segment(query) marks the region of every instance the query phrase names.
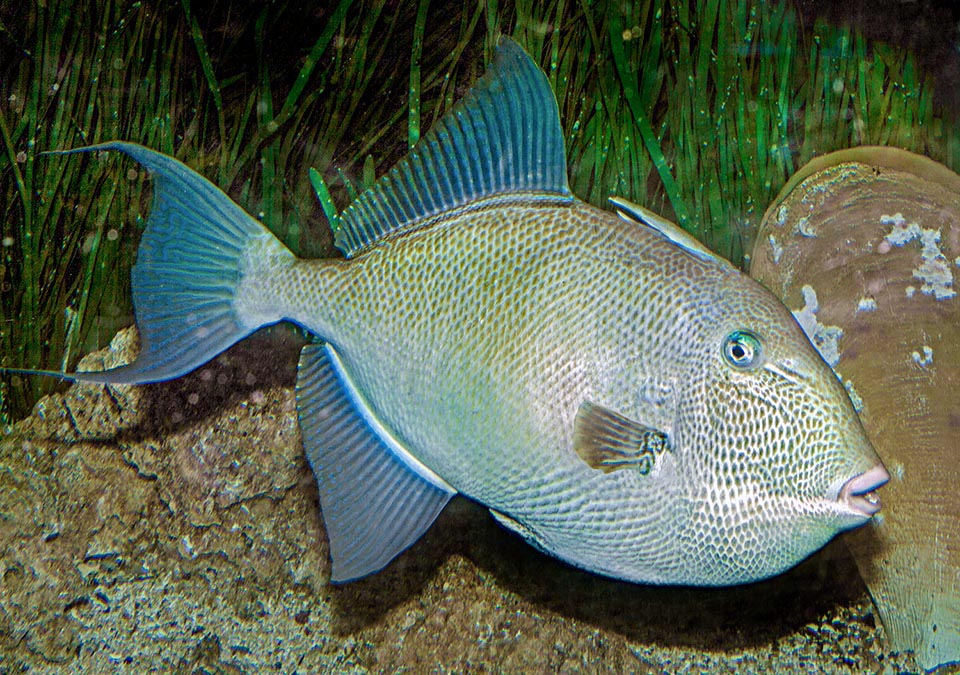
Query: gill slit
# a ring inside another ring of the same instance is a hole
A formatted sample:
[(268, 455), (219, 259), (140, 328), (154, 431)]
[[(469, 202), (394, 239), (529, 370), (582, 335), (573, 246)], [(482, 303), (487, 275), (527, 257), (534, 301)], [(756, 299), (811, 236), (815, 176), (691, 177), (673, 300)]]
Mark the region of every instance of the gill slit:
[(802, 381), (807, 379), (798, 372), (789, 368), (782, 364), (766, 362), (762, 367), (769, 372), (787, 381), (796, 386), (800, 386)]

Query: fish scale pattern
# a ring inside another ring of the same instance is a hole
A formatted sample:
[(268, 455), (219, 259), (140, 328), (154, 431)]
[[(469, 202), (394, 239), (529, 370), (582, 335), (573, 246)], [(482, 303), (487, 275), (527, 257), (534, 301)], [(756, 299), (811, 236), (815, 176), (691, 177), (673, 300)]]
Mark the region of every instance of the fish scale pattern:
[[(842, 529), (842, 517), (825, 497), (832, 481), (871, 468), (872, 455), (851, 453), (829, 428), (857, 442), (857, 429), (841, 424), (849, 409), (831, 408), (836, 378), (812, 352), (788, 311), (755, 283), (728, 267), (683, 251), (652, 230), (576, 201), (568, 205), (550, 205), (518, 195), (434, 220), (428, 227), (403, 232), (335, 267), (304, 263), (300, 281), (285, 283), (285, 300), (297, 321), (331, 341), (372, 412), (399, 441), (456, 490), (491, 507), (502, 522), (546, 550), (574, 564), (617, 577), (647, 582), (722, 585), (766, 576), (789, 565)], [(586, 399), (669, 434), (671, 445), (648, 475), (626, 469), (605, 473), (586, 466), (573, 449), (575, 413)], [(766, 357), (808, 374), (797, 384), (764, 369), (735, 374), (721, 359), (723, 337), (744, 328), (762, 335)], [(807, 426), (806, 418), (828, 427), (825, 433)], [(317, 297), (336, 297), (335, 303), (317, 303)]]

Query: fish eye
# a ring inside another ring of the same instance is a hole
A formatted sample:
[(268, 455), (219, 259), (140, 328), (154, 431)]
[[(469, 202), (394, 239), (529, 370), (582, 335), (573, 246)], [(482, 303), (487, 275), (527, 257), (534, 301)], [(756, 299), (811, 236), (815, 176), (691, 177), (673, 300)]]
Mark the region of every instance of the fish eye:
[(724, 340), (722, 350), (724, 360), (733, 367), (740, 370), (748, 370), (754, 368), (760, 363), (762, 352), (760, 341), (755, 335), (747, 331), (738, 330), (731, 333)]

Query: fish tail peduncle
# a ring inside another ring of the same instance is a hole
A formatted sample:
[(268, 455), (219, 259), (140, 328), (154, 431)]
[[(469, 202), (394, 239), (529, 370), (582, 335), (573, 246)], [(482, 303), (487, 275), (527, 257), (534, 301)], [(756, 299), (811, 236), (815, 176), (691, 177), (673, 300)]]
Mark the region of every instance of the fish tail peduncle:
[[(268, 303), (238, 295), (243, 281), (257, 257), (265, 255), (270, 266), (291, 265), (296, 258), (261, 224), (212, 183), (176, 159), (132, 143), (112, 142), (71, 150), (66, 153), (112, 150), (124, 152), (149, 169), (153, 176), (153, 202), (131, 276), (134, 305), (141, 346), (137, 359), (131, 364), (103, 372), (81, 372), (69, 375), (76, 380), (110, 383), (142, 383), (169, 380), (190, 372), (261, 326), (281, 320), (267, 309)], [(245, 282), (244, 288), (248, 294), (264, 286)]]

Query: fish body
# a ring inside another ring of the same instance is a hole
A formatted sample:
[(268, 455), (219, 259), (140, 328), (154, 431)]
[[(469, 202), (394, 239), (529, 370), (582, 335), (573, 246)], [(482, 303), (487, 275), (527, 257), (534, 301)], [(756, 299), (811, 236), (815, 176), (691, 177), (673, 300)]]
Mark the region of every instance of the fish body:
[(594, 572), (641, 583), (725, 585), (762, 579), (790, 567), (842, 530), (865, 523), (880, 507), (873, 490), (887, 479), (840, 384), (775, 297), (670, 224), (620, 199), (619, 215), (589, 206), (568, 193), (556, 102), (542, 73), (518, 46), (504, 38), (490, 71), (403, 161), (347, 210), (335, 239), (346, 259), (302, 261), (211, 184), (177, 161), (133, 144), (111, 143), (94, 147), (124, 151), (151, 169), (155, 178), (154, 204), (132, 277), (142, 347), (137, 362), (113, 371), (74, 374), (77, 379), (111, 383), (169, 380), (193, 369), (262, 325), (292, 320), (324, 341), (304, 348), (298, 375), (298, 410), (306, 454), (317, 478), (337, 582), (376, 572), (417, 539), (455, 493), (487, 505), (499, 521), (550, 554)]

